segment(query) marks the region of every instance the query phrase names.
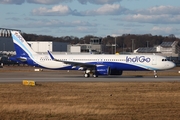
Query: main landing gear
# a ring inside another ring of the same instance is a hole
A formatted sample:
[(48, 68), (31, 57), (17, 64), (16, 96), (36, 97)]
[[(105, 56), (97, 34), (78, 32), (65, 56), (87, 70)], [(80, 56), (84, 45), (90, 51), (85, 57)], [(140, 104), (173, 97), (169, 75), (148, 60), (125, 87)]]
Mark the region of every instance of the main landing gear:
[(154, 70), (154, 78), (157, 78), (158, 77), (157, 72), (158, 71)]
[(90, 77), (90, 74), (89, 73), (85, 73), (84, 76), (85, 78)]
[[(90, 77), (90, 73), (85, 73), (84, 76), (86, 78)], [(95, 74), (92, 74), (92, 78), (93, 77), (95, 78), (99, 76)]]
[(90, 77), (91, 73), (93, 75), (91, 76), (95, 78), (99, 76), (94, 72), (93, 72), (90, 70), (86, 70), (84, 74), (85, 79), (86, 78)]

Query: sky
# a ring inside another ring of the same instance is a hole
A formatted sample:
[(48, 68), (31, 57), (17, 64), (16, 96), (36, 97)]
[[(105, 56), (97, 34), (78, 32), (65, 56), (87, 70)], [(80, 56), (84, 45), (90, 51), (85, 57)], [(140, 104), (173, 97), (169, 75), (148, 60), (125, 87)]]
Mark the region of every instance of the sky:
[(18, 29), (28, 34), (49, 35), (56, 37), (69, 36), (74, 36), (80, 38), (89, 35), (93, 35), (98, 37), (115, 36), (120, 36), (124, 34), (147, 34), (167, 36), (173, 33), (175, 36), (180, 38), (180, 0), (0, 0), (0, 28)]

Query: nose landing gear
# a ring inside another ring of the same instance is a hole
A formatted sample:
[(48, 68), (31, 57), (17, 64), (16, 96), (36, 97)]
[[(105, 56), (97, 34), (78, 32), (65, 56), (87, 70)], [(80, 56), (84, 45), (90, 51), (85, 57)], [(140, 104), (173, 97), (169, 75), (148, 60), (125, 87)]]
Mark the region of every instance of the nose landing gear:
[(158, 71), (154, 70), (154, 78), (157, 78), (158, 77), (157, 72)]

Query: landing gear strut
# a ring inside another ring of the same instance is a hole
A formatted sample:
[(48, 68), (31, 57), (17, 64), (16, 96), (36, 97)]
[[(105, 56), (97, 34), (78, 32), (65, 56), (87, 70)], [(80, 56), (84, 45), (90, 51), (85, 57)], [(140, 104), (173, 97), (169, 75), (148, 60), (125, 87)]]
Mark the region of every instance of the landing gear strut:
[(154, 70), (154, 77), (157, 78), (158, 77), (157, 72), (158, 71)]

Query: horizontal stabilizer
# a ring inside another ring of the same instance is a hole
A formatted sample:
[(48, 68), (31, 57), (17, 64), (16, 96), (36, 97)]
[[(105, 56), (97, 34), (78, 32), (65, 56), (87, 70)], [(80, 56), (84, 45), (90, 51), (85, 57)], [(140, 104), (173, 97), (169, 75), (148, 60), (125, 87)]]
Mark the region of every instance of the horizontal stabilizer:
[(20, 60), (22, 62), (26, 62), (27, 60), (27, 58), (25, 57), (20, 57), (16, 59)]

